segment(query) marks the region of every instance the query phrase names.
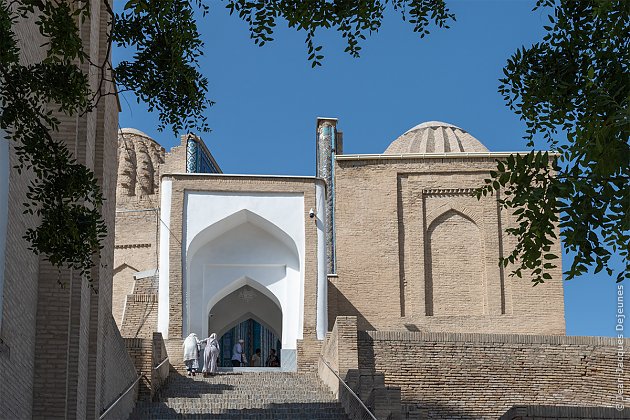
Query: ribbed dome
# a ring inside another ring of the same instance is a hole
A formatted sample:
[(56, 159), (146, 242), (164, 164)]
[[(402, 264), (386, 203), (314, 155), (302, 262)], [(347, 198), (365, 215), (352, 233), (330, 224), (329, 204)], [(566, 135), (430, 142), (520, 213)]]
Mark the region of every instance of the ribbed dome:
[(133, 128), (121, 128), (119, 131), (119, 135), (122, 134), (128, 134), (135, 135), (147, 138), (153, 140), (150, 136), (143, 132), (137, 129)]
[(420, 124), (412, 128), (393, 141), (385, 151), (384, 154), (445, 153), (478, 152), (488, 152), (488, 150), (482, 143), (467, 132), (456, 126), (442, 122), (432, 121)]

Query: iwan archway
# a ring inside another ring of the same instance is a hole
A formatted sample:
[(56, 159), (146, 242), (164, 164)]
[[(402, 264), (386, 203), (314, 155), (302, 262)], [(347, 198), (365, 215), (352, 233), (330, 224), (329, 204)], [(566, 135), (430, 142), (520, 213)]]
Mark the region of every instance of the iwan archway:
[[(187, 235), (197, 231), (191, 239), (187, 239), (183, 277), (183, 329), (184, 335), (194, 332), (201, 336), (215, 331), (219, 336), (243, 320), (254, 319), (274, 331), (281, 340), (282, 352), (293, 351), (286, 358), (294, 360), (297, 340), (302, 338), (303, 323), (304, 277), (302, 270), (303, 250), (303, 197), (295, 195), (279, 197), (275, 195), (254, 197), (249, 196), (246, 202), (249, 208), (242, 208), (212, 223), (200, 212), (198, 219), (205, 219), (206, 226), (201, 229), (197, 226), (186, 226)], [(187, 208), (194, 204), (196, 209), (201, 207), (200, 199), (212, 197), (200, 193), (188, 196)], [(281, 220), (273, 220), (272, 214), (282, 208), (287, 209), (287, 214)], [(222, 209), (228, 208), (231, 201), (227, 194), (220, 194)], [(248, 293), (256, 297), (260, 305), (245, 301)], [(196, 222), (193, 211), (193, 217), (188, 217), (187, 223)], [(232, 301), (233, 305), (226, 305), (225, 299)], [(239, 305), (239, 296), (244, 297)], [(208, 203), (202, 206), (208, 209)]]
[[(194, 332), (201, 336), (207, 334), (210, 326), (209, 315), (215, 305), (231, 293), (246, 285), (267, 297), (279, 308), (281, 319), (278, 335), (281, 339), (281, 367), (284, 371), (297, 369), (297, 349), (302, 340), (322, 340), (327, 330), (327, 295), (324, 199), (326, 186), (320, 180), (300, 177), (221, 176), (176, 174), (162, 179), (161, 190), (158, 328), (165, 338), (179, 340)], [(261, 324), (272, 325), (271, 320), (260, 318)], [(299, 363), (311, 363), (307, 356)]]

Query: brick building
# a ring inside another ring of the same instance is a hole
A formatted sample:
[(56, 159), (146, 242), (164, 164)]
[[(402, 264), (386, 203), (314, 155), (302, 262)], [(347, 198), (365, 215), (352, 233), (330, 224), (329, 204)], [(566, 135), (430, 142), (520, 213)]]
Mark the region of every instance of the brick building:
[[(128, 128), (120, 131), (113, 305), (115, 319), (124, 331), (142, 334), (136, 326), (143, 315), (147, 320), (145, 335), (155, 328), (168, 338), (181, 338), (193, 332), (206, 337), (211, 331), (222, 335), (251, 318), (275, 334), (281, 343), (285, 367), (294, 369), (299, 340), (322, 340), (338, 315), (357, 315), (359, 330), (377, 330), (541, 334), (565, 334), (561, 268), (551, 271), (552, 280), (539, 289), (507, 276), (508, 268), (498, 266), (497, 261), (513, 245), (503, 232), (515, 220), (497, 205), (497, 196), (477, 200), (471, 194), (506, 153), (490, 153), (476, 138), (458, 127), (438, 122), (425, 123), (408, 130), (379, 155), (344, 155), (336, 119), (319, 118), (318, 122), (317, 177), (224, 175), (201, 140), (193, 136), (182, 136), (182, 144), (167, 153), (144, 133)], [(139, 288), (151, 285), (152, 298), (138, 305)], [(201, 155), (209, 163), (200, 168)]]

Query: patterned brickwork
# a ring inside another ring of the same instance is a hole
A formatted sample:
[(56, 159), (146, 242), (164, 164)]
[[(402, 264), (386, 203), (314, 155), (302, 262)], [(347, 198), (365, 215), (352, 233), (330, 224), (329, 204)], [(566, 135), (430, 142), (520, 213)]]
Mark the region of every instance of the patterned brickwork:
[[(617, 390), (617, 362), (616, 339), (602, 338), (496, 334), (412, 333), (411, 332), (359, 332), (359, 367), (385, 373), (385, 384), (401, 388), (402, 402), (422, 407), (428, 419), (451, 419), (456, 417), (497, 419), (514, 405), (593, 406), (614, 407)], [(630, 339), (624, 339), (624, 347), (630, 346)]]
[(118, 132), (118, 172), (117, 197), (120, 198), (135, 196), (139, 197), (156, 194), (159, 189), (160, 167), (164, 162), (165, 150), (159, 144), (145, 134), (135, 130), (124, 129)]

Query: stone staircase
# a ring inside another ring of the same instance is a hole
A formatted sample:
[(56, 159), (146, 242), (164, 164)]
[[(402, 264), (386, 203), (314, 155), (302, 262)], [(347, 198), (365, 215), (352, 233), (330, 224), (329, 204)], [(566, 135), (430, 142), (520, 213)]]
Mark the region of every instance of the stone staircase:
[(309, 374), (286, 372), (255, 372), (221, 373), (212, 377), (204, 378), (200, 375), (188, 377), (172, 369), (167, 383), (162, 390), (156, 401), (150, 402), (139, 401), (130, 419), (270, 419), (293, 419), (326, 420), (347, 419), (343, 409), (326, 386), (320, 382), (315, 374)]

